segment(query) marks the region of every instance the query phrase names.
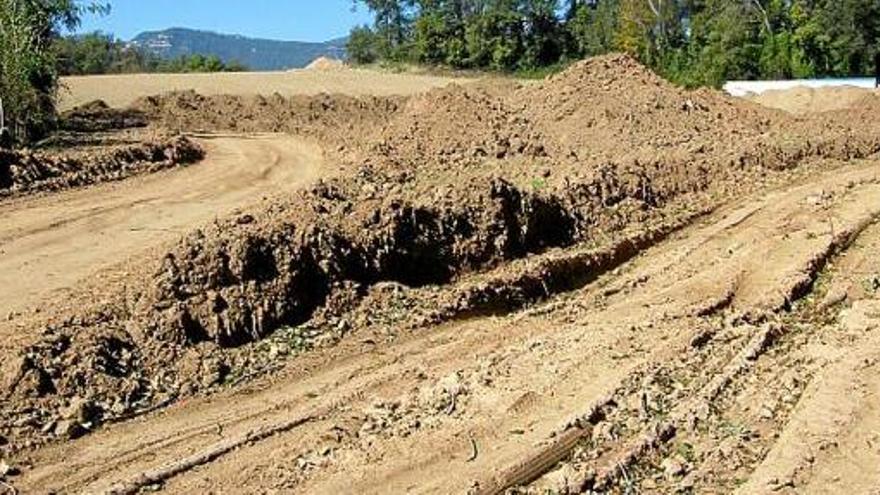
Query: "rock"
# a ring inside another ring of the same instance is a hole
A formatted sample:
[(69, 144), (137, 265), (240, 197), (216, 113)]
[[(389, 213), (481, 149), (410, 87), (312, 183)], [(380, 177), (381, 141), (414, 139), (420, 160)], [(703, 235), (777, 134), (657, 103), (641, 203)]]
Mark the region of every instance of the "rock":
[(661, 464), (661, 467), (667, 480), (673, 480), (686, 473), (686, 461), (679, 456), (677, 455), (665, 459)]
[(340, 319), (337, 325), (337, 330), (341, 332), (345, 332), (349, 330), (351, 327), (348, 321), (344, 319)]
[(29, 369), (25, 370), (21, 378), (18, 382), (15, 388), (16, 393), (21, 396), (36, 398), (42, 397), (55, 392), (55, 387), (49, 375), (42, 368), (30, 365)]
[(41, 433), (48, 435), (49, 434), (55, 430), (56, 426), (57, 423), (53, 420), (52, 420), (48, 422), (41, 428)]
[(679, 491), (686, 492), (691, 492), (696, 484), (696, 478), (693, 473), (691, 473), (684, 477), (678, 486)]
[(9, 476), (14, 476), (19, 474), (19, 470), (15, 467), (4, 460), (0, 460), (0, 479)]
[(95, 421), (101, 413), (101, 409), (93, 401), (79, 397), (75, 397), (67, 408), (63, 411), (62, 415), (63, 419), (70, 420), (79, 423), (90, 423)]
[(833, 307), (846, 301), (848, 296), (845, 290), (839, 289), (834, 289), (836, 290), (829, 291), (820, 304), (820, 309), (828, 309)]
[(87, 430), (80, 424), (74, 421), (68, 420), (63, 420), (58, 422), (55, 428), (55, 435), (58, 437), (72, 440), (81, 437), (87, 433)]
[(577, 486), (578, 473), (576, 469), (569, 464), (564, 464), (562, 467), (547, 474), (542, 482), (544, 483), (545, 492), (550, 493), (562, 494), (581, 493), (580, 486)]
[(608, 421), (604, 421), (597, 424), (592, 431), (592, 440), (598, 444), (608, 441), (615, 441), (614, 424)]

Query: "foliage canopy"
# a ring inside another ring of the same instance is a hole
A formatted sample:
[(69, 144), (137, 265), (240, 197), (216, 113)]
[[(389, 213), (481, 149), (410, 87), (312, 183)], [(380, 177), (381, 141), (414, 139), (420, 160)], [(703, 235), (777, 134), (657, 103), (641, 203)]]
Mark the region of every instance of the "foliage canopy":
[(880, 2), (874, 0), (428, 0), (355, 0), (355, 4), (363, 4), (375, 14), (376, 24), (354, 29), (349, 45), (349, 55), (355, 62), (370, 63), (378, 60), (399, 61), (464, 68), (531, 72), (572, 60), (613, 51), (626, 51), (672, 80), (690, 86), (721, 84), (728, 79), (745, 79), (863, 75), (873, 72), (873, 57), (880, 49)]

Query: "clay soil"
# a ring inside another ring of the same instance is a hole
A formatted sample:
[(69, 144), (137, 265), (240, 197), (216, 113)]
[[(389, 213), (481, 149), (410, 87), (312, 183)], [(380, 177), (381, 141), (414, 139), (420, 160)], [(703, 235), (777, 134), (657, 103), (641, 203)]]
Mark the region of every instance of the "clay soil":
[[(34, 493), (404, 493), (875, 493), (879, 485), (880, 303), (880, 126), (877, 99), (864, 98), (845, 110), (794, 115), (706, 90), (688, 92), (670, 85), (628, 57), (613, 55), (584, 61), (538, 84), (490, 80), (447, 85), (411, 96), (201, 94), (189, 91), (141, 97), (121, 112), (149, 125), (136, 133), (183, 134), (205, 154), (200, 163), (0, 200), (0, 271), (14, 282), (2, 288), (0, 394), (0, 490)], [(93, 104), (77, 120), (82, 132), (108, 120), (109, 109)]]

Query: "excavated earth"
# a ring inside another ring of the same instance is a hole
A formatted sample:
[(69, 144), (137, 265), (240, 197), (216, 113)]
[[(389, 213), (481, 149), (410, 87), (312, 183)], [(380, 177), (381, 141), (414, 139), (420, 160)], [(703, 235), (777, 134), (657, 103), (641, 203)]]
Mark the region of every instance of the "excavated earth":
[[(139, 135), (92, 137), (85, 141), (79, 136), (71, 138), (76, 142), (72, 150), (64, 151), (43, 150), (33, 151), (14, 151), (0, 150), (0, 198), (19, 197), (39, 192), (54, 191), (125, 179), (134, 176), (187, 165), (201, 160), (205, 154), (200, 146), (184, 136), (159, 134), (147, 136)], [(58, 138), (69, 143), (70, 136)]]
[(78, 129), (95, 131), (121, 119), (149, 123), (150, 132), (279, 133), (318, 147), (335, 172), (203, 223), (77, 282), (64, 296), (31, 301), (40, 311), (15, 311), (0, 326), (0, 436), (2, 488), (30, 493), (248, 492), (357, 493), (729, 493), (875, 492), (880, 486), (880, 384), (878, 372), (880, 163), (880, 99), (869, 96), (848, 110), (796, 116), (706, 90), (688, 92), (670, 85), (625, 55), (589, 59), (537, 84), (491, 81), (454, 85), (409, 97), (280, 97), (201, 96), (190, 91), (145, 98), (120, 114), (96, 104), (78, 112)]

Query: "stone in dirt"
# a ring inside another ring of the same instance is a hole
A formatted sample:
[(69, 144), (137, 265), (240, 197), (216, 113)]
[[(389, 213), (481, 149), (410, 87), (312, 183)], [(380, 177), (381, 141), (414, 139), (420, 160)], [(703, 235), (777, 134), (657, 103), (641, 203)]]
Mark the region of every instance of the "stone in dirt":
[(673, 480), (683, 475), (687, 472), (687, 461), (677, 455), (665, 459), (661, 464), (661, 467), (667, 480)]
[(15, 467), (4, 460), (0, 460), (0, 480), (8, 476), (14, 476), (18, 474), (19, 470)]

